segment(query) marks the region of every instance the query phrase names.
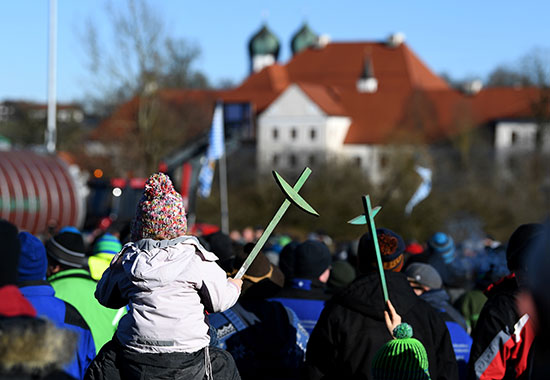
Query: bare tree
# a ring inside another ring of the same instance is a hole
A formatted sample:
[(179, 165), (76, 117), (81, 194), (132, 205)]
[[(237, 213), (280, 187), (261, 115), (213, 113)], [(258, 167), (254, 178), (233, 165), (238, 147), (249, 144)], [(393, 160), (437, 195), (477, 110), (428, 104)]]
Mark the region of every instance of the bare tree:
[(184, 39), (170, 36), (161, 17), (152, 5), (146, 0), (126, 0), (126, 7), (116, 9), (111, 2), (106, 5), (105, 11), (109, 27), (101, 30), (93, 20), (88, 19), (85, 25), (85, 30), (80, 32), (85, 52), (86, 65), (91, 77), (91, 96), (103, 107), (107, 104), (115, 104), (140, 94), (153, 82), (160, 87), (191, 88), (204, 88), (209, 86), (206, 76), (193, 67), (200, 55), (200, 48)]
[(101, 30), (90, 20), (83, 35), (88, 67), (93, 81), (91, 98), (97, 113), (103, 116), (112, 115), (115, 108), (128, 101), (132, 103), (123, 123), (119, 123), (111, 117), (109, 122), (116, 124), (118, 129), (123, 124), (122, 131), (115, 139), (110, 132), (101, 134), (113, 155), (114, 165), (122, 175), (131, 171), (134, 175), (146, 175), (155, 170), (162, 156), (184, 142), (186, 137), (191, 137), (198, 127), (203, 125), (206, 119), (204, 115), (196, 115), (200, 110), (210, 114), (211, 110), (205, 110), (200, 107), (187, 107), (183, 104), (175, 105), (166, 100), (162, 93), (168, 88), (191, 89), (206, 88), (210, 85), (205, 75), (193, 68), (200, 54), (200, 48), (183, 39), (169, 36), (164, 22), (153, 6), (147, 0), (127, 0), (125, 8), (116, 8), (109, 4), (105, 7), (110, 23), (107, 38), (111, 39), (109, 44), (104, 43), (105, 36), (100, 34)]

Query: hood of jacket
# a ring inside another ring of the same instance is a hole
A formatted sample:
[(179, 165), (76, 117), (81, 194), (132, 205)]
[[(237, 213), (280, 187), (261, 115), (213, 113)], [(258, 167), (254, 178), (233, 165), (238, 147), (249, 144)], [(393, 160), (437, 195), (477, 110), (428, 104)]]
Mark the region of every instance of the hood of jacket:
[(44, 319), (29, 317), (0, 317), (0, 324), (0, 368), (5, 373), (21, 373), (44, 374), (62, 368), (73, 359), (78, 337), (76, 333), (65, 329), (58, 328), (52, 323)]
[(197, 254), (207, 261), (215, 261), (219, 259), (215, 254), (204, 249), (196, 237), (190, 236), (185, 236), (167, 240), (162, 240), (144, 239), (126, 244), (121, 251), (122, 257), (122, 265), (126, 274), (130, 277), (135, 285), (143, 289), (151, 289), (162, 286), (175, 280), (182, 273)]
[(436, 290), (431, 290), (424, 293), (419, 297), (437, 309), (442, 310), (446, 310), (450, 303), (450, 298), (447, 292), (443, 289), (434, 289)]
[[(341, 305), (376, 320), (384, 320), (383, 314), (385, 307), (379, 274), (376, 271), (359, 277), (349, 285), (334, 296), (329, 302)], [(400, 315), (405, 314), (412, 309), (419, 300), (417, 298), (409, 284), (404, 274), (390, 271), (384, 271), (390, 300)]]

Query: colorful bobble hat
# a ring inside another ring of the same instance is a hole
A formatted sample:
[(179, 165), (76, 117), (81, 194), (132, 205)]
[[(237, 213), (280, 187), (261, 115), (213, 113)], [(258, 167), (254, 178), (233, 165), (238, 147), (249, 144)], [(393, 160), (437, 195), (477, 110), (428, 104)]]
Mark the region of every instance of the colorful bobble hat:
[(146, 182), (143, 194), (137, 206), (136, 214), (134, 222), (132, 226), (132, 240), (135, 241), (148, 238), (157, 240), (162, 239), (172, 239), (184, 235), (187, 230), (187, 222), (182, 198), (180, 194), (176, 192), (170, 179), (166, 174), (160, 173), (155, 173)]
[(372, 363), (372, 374), (374, 380), (431, 380), (428, 368), (428, 360), (426, 351), (421, 342), (416, 339), (412, 338), (413, 332), (412, 327), (406, 323), (402, 323), (395, 328), (393, 332), (395, 339), (388, 342), (375, 354)]

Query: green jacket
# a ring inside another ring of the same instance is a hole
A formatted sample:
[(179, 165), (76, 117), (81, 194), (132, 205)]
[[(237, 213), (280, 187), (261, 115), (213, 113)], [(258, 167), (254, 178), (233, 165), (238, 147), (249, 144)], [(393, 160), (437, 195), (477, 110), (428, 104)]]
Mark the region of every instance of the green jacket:
[(104, 344), (111, 340), (117, 327), (119, 319), (126, 313), (126, 308), (117, 309), (110, 309), (103, 306), (97, 301), (94, 295), (96, 288), (96, 282), (90, 277), (90, 272), (84, 269), (69, 269), (57, 273), (49, 277), (48, 280), (54, 289), (57, 297), (73, 305), (81, 314), (89, 326), (92, 333), (97, 353)]

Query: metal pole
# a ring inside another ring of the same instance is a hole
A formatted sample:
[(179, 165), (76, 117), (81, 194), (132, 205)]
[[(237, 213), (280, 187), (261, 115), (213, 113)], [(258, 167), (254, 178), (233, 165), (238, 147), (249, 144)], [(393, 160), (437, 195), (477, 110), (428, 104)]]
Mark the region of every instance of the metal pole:
[(220, 197), (221, 219), (221, 231), (226, 234), (229, 234), (229, 217), (228, 206), (227, 183), (226, 156), (225, 148), (223, 154), (219, 160), (219, 170), (220, 192)]
[(46, 138), (46, 148), (49, 153), (54, 153), (56, 149), (56, 51), (57, 29), (57, 0), (50, 0), (49, 19), (49, 49), (48, 72), (48, 108)]

